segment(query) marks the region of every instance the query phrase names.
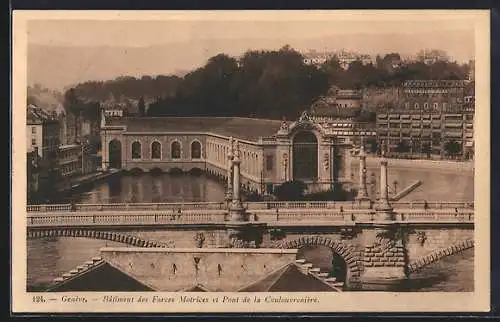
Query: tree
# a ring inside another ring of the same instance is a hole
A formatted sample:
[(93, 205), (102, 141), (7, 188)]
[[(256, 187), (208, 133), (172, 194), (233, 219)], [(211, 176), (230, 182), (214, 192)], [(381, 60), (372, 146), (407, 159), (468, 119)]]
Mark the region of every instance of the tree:
[(304, 196), (304, 193), (307, 187), (304, 182), (297, 180), (292, 181), (287, 181), (280, 185), (275, 189), (274, 193), (278, 200), (286, 200), (290, 201), (297, 200), (302, 200)]
[(141, 117), (146, 115), (146, 111), (144, 99), (143, 97), (140, 97), (138, 104), (139, 117), (140, 115)]

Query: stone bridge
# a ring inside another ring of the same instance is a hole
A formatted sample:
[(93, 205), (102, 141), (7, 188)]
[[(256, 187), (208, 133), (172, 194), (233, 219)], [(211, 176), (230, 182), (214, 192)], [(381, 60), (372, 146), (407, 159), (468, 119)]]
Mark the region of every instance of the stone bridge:
[[(327, 247), (344, 260), (346, 267), (346, 287), (353, 289), (371, 289), (395, 283), (429, 264), (474, 246), (474, 212), (469, 203), (430, 204), (424, 208), (416, 202), (411, 209), (408, 203), (395, 204), (393, 218), (388, 220), (380, 219), (380, 212), (363, 204), (347, 202), (332, 203), (324, 202), (301, 204), (297, 202), (281, 203), (247, 203), (246, 218), (247, 223), (263, 225), (262, 238), (256, 247), (298, 249), (308, 247)], [(28, 238), (59, 237), (77, 237), (103, 239), (138, 247), (197, 248), (228, 248), (227, 235), (232, 223), (228, 210), (219, 203), (205, 203), (202, 210), (197, 204), (180, 204), (149, 204), (65, 205), (47, 205), (29, 206), (27, 220)]]

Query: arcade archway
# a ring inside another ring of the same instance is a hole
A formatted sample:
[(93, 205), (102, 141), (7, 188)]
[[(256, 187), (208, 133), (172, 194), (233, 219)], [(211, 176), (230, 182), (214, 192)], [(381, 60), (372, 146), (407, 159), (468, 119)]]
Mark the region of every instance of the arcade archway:
[(311, 246), (305, 246), (299, 249), (297, 256), (298, 259), (305, 259), (307, 263), (312, 263), (314, 267), (320, 268), (322, 272), (328, 273), (328, 277), (334, 277), (337, 281), (342, 282), (346, 282), (347, 276), (347, 265), (344, 259), (330, 248), (326, 246), (322, 245), (313, 245)]
[(296, 134), (293, 140), (293, 179), (303, 181), (316, 181), (318, 178), (318, 141), (315, 135), (311, 132), (302, 131)]

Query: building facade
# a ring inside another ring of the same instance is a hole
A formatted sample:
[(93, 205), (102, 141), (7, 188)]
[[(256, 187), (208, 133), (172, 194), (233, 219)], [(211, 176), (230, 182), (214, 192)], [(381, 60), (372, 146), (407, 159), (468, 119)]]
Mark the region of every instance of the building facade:
[(70, 145), (61, 145), (59, 148), (59, 172), (61, 179), (69, 178), (82, 173), (82, 146), (75, 144)]
[(271, 193), (275, 186), (288, 181), (299, 180), (306, 183), (310, 192), (328, 190), (336, 183), (347, 183), (351, 181), (350, 164), (351, 151), (357, 138), (364, 136), (375, 136), (375, 132), (357, 126), (356, 121), (314, 116), (305, 111), (296, 122), (226, 117), (186, 117), (128, 118), (109, 120), (101, 129), (103, 168), (120, 168), (130, 170), (136, 168), (146, 171), (158, 168), (164, 171), (171, 171), (175, 168), (185, 171), (197, 168), (225, 178), (230, 167), (230, 138), (237, 139), (241, 152), (241, 174), (243, 187), (259, 193)]
[[(28, 105), (27, 110), (27, 152), (31, 161), (36, 159), (37, 169), (37, 184), (35, 185), (39, 190), (49, 185), (57, 180), (58, 166), (57, 158), (60, 135), (59, 122), (56, 116), (51, 114), (36, 106), (32, 105)], [(28, 186), (34, 186), (28, 183)], [(30, 175), (28, 179), (32, 178)]]
[(405, 154), (424, 157), (439, 156), (439, 158), (452, 158), (469, 159), (473, 158), (474, 139), (473, 135), (474, 125), (474, 110), (473, 95), (466, 95), (467, 82), (448, 80), (444, 81), (405, 81), (402, 91), (402, 102), (403, 106), (399, 108), (381, 109), (377, 112), (376, 124), (377, 132), (377, 138), (380, 144), (384, 144), (388, 153)]

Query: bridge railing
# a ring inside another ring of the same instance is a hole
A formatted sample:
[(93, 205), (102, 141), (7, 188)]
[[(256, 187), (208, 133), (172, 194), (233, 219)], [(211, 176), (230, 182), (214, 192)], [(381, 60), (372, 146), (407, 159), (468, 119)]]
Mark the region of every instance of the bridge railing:
[(97, 204), (77, 204), (73, 205), (69, 204), (59, 204), (37, 205), (27, 205), (27, 212), (56, 212), (60, 211), (62, 212), (69, 211), (81, 212), (94, 211), (129, 211), (152, 210), (167, 210), (176, 211), (180, 209), (185, 210), (204, 209), (215, 210), (224, 209), (226, 204), (223, 202), (189, 202), (185, 203), (119, 203)]
[(208, 224), (212, 223), (221, 222), (226, 218), (226, 213), (214, 211), (212, 212), (185, 212), (180, 214), (174, 213), (170, 214), (162, 212), (157, 212), (114, 214), (98, 213), (90, 214), (82, 213), (78, 214), (70, 213), (63, 213), (43, 215), (32, 215), (28, 216), (28, 227), (42, 227), (75, 226), (95, 226), (118, 225), (150, 225), (176, 223)]
[[(152, 210), (163, 210), (167, 211), (204, 209), (211, 210), (223, 210), (226, 206), (226, 202), (187, 202), (183, 203), (119, 203), (97, 204), (58, 204), (36, 205), (27, 205), (27, 212), (60, 212), (73, 211), (78, 212), (101, 211), (129, 211)], [(346, 209), (370, 209), (370, 204), (366, 202), (362, 203), (357, 201), (271, 201), (269, 202), (245, 202), (244, 205), (248, 210), (281, 209)], [(415, 201), (403, 202), (400, 201), (391, 203), (394, 208), (425, 209), (474, 209), (474, 202), (433, 202)]]
[(394, 208), (402, 208), (419, 209), (423, 209), (427, 207), (429, 209), (451, 209), (455, 208), (460, 209), (474, 209), (474, 202), (460, 201), (456, 202), (452, 201), (434, 202), (436, 201), (398, 201), (391, 203)]
[(267, 209), (332, 209), (369, 209), (370, 206), (369, 203), (361, 203), (358, 201), (271, 201), (269, 202), (250, 202), (244, 203), (248, 210)]
[(438, 222), (442, 223), (449, 222), (474, 222), (474, 211), (467, 210), (455, 211), (435, 211), (402, 211), (397, 214), (396, 219), (403, 222)]
[[(213, 224), (222, 223), (230, 218), (225, 210), (191, 210), (179, 212), (166, 213), (161, 211), (146, 211), (115, 213), (105, 212), (83, 213), (66, 212), (29, 214), (27, 218), (29, 227), (87, 226), (126, 225), (185, 224)], [(345, 224), (352, 225), (356, 223), (366, 223), (377, 221), (377, 212), (366, 210), (327, 211), (323, 209), (309, 210), (290, 209), (278, 212), (267, 210), (256, 210), (248, 212), (248, 220), (253, 221), (275, 223), (279, 222), (299, 225), (306, 224), (313, 226), (317, 224)], [(414, 222), (445, 223), (465, 222), (474, 223), (474, 212), (469, 210), (452, 211), (444, 210), (423, 211), (416, 209), (404, 209), (396, 213), (395, 221), (412, 223)]]

